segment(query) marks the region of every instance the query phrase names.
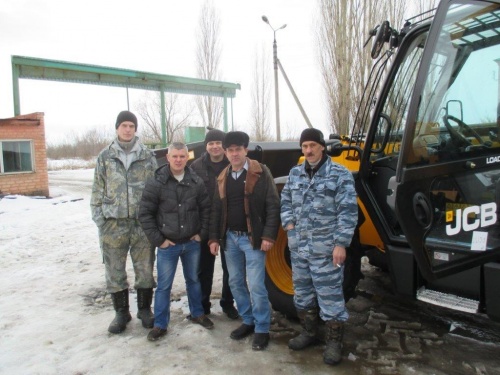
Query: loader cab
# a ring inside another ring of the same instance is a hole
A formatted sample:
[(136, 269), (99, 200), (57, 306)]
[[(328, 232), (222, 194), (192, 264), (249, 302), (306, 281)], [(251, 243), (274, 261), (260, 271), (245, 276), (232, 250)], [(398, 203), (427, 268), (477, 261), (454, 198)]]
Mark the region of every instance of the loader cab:
[[(385, 244), (388, 257), (395, 278), (406, 279), (399, 286), (401, 293), (411, 294), (421, 286), (437, 285), (448, 291), (459, 290), (468, 298), (477, 299), (489, 315), (500, 319), (500, 303), (492, 288), (500, 282), (500, 223), (498, 210), (500, 206), (500, 133), (498, 120), (500, 103), (500, 3), (488, 1), (442, 1), (435, 14), (432, 22), (422, 23), (409, 28), (400, 40), (397, 52), (391, 51), (393, 61), (380, 90), (376, 93), (377, 101), (371, 111), (371, 120), (366, 137), (357, 186), (360, 197), (369, 208), (370, 214)], [(452, 280), (455, 275), (470, 277), (467, 286), (454, 281), (440, 283), (440, 280)]]

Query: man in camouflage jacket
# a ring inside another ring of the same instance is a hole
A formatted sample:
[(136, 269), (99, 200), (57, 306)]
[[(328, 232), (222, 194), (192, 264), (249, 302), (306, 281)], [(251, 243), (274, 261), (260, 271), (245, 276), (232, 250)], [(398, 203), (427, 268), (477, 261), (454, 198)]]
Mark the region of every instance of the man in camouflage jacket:
[(281, 220), (283, 228), (287, 231), (292, 267), (292, 276), (294, 284), (294, 303), (304, 328), (303, 332), (289, 342), (289, 347), (294, 350), (299, 350), (315, 343), (319, 316), (326, 322), (326, 338), (327, 346), (323, 356), (326, 364), (338, 364), (341, 359), (341, 343), (343, 332), (343, 323), (349, 318), (345, 306), (342, 286), (346, 248), (350, 245), (357, 222), (357, 207), (353, 176), (347, 169), (331, 160), (325, 152), (326, 145), (321, 131), (311, 128), (303, 131), (299, 141), (306, 160), (303, 164), (293, 167), (281, 194)]
[(96, 164), (91, 199), (92, 218), (98, 227), (100, 243), (105, 267), (107, 292), (111, 293), (116, 316), (107, 330), (112, 333), (119, 333), (123, 331), (130, 320), (128, 284), (126, 269), (126, 262), (129, 251), (132, 259), (135, 275), (135, 289), (137, 289), (138, 316), (145, 328), (152, 328), (154, 320), (151, 305), (155, 283), (153, 276), (154, 250), (144, 233), (138, 220), (139, 205), (147, 179), (153, 177), (157, 164), (154, 154), (141, 143), (136, 135), (137, 127), (137, 117), (129, 111), (121, 111), (115, 124), (117, 135), (116, 139), (98, 155)]

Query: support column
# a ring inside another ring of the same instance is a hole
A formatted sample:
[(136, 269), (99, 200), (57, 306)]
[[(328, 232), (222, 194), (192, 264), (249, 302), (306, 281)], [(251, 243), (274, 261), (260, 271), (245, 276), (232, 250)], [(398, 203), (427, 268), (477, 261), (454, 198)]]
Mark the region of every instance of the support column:
[(166, 122), (165, 101), (164, 88), (162, 85), (160, 88), (161, 109), (161, 121), (162, 141), (162, 147), (166, 147), (168, 142), (166, 128)]

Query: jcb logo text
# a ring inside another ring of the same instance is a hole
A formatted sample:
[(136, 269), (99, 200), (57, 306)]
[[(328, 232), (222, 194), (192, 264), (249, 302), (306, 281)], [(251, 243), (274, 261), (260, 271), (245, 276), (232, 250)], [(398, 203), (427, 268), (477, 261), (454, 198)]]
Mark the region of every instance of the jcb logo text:
[(453, 217), (456, 219), (453, 227), (450, 223), (446, 225), (446, 231), (447, 235), (452, 236), (457, 234), (462, 230), (466, 232), (489, 226), (495, 224), (497, 221), (497, 207), (496, 203), (492, 202), (478, 206), (472, 206), (462, 209), (456, 209), (453, 215), (453, 211), (448, 211), (446, 215), (446, 221), (448, 222), (453, 221)]

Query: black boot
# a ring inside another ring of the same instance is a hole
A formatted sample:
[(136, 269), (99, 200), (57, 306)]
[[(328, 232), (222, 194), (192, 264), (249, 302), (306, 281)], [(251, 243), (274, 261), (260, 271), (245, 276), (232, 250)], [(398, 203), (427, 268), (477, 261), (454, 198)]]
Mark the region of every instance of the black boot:
[(153, 288), (147, 289), (137, 289), (137, 303), (138, 309), (137, 318), (142, 320), (142, 324), (144, 328), (153, 328), (154, 324), (154, 315), (151, 310), (151, 305), (153, 297)]
[(342, 322), (338, 322), (333, 320), (329, 320), (331, 321), (326, 322), (326, 348), (323, 354), (323, 358), (325, 363), (331, 365), (335, 365), (341, 362), (342, 358), (341, 350), (342, 348), (342, 342), (344, 330), (344, 326)]
[(308, 310), (298, 310), (297, 313), (302, 325), (303, 329), (299, 336), (289, 340), (288, 347), (293, 350), (301, 350), (317, 342), (316, 333), (317, 335), (318, 321), (318, 312), (316, 308)]
[(115, 334), (120, 333), (125, 330), (127, 324), (131, 319), (131, 315), (129, 311), (129, 294), (128, 289), (126, 289), (115, 293), (111, 293), (112, 298), (115, 311), (116, 312), (115, 317), (108, 328), (108, 332)]

